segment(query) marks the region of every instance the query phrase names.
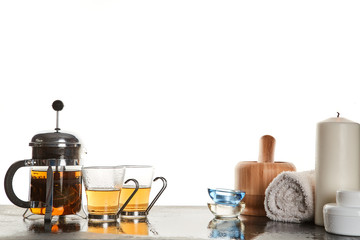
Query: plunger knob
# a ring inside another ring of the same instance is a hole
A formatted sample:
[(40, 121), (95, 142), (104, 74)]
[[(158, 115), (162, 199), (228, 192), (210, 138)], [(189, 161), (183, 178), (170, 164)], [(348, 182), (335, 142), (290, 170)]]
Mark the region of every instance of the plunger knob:
[(53, 102), (52, 106), (55, 111), (61, 111), (63, 109), (64, 105), (62, 101), (61, 100), (57, 100)]
[(56, 127), (55, 129), (57, 133), (60, 129), (61, 130), (59, 127), (59, 111), (61, 111), (63, 109), (64, 105), (62, 101), (60, 100), (55, 100), (52, 105), (53, 108), (56, 112)]

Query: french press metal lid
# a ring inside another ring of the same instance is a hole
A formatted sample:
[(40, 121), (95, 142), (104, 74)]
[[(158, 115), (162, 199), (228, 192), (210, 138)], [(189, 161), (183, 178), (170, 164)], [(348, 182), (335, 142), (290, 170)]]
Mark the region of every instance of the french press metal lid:
[[(17, 206), (25, 208), (46, 208), (45, 217), (44, 216), (45, 221), (51, 221), (52, 212), (54, 197), (54, 172), (53, 168), (55, 168), (55, 172), (62, 171), (68, 166), (80, 166), (80, 150), (81, 145), (79, 140), (74, 135), (66, 133), (59, 132), (59, 112), (63, 109), (64, 105), (59, 99), (53, 102), (52, 106), (56, 113), (56, 125), (55, 132), (52, 132), (37, 134), (32, 138), (29, 144), (32, 148), (32, 159), (28, 159), (15, 162), (9, 168), (6, 174), (4, 184), (6, 193), (10, 201)], [(46, 176), (46, 198), (42, 201), (24, 201), (20, 199), (15, 195), (12, 184), (14, 175), (17, 170), (22, 167), (36, 167), (39, 166), (48, 166)], [(79, 203), (81, 206), (81, 175), (78, 181), (80, 191), (79, 192)]]
[[(29, 144), (32, 148), (33, 152), (33, 159), (39, 159), (33, 164), (39, 166), (46, 166), (67, 165), (80, 165), (80, 147), (81, 145), (78, 139), (73, 134), (59, 132), (60, 128), (59, 127), (59, 111), (63, 110), (64, 104), (59, 100), (55, 100), (52, 106), (56, 113), (56, 125), (55, 132), (41, 133), (34, 136)], [(61, 162), (54, 162), (55, 159)]]

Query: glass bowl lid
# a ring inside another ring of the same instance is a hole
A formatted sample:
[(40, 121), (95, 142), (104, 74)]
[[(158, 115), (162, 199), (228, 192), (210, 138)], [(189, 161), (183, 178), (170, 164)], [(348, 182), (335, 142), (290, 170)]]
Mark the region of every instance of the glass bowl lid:
[(240, 190), (235, 190), (220, 188), (208, 188), (208, 191), (209, 195), (214, 202), (218, 204), (220, 204), (234, 206), (238, 205), (244, 197), (246, 193)]

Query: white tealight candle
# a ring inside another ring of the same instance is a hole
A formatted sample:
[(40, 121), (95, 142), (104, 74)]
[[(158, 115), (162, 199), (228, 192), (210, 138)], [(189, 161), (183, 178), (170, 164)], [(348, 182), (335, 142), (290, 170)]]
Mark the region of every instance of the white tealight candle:
[(323, 206), (328, 203), (335, 203), (337, 190), (347, 189), (350, 190), (360, 190), (360, 125), (344, 118), (340, 118), (338, 113), (338, 118), (331, 118), (318, 123), (317, 128), (316, 151), (316, 163), (315, 167), (316, 175), (315, 202), (315, 224), (317, 225), (324, 226), (323, 215)]

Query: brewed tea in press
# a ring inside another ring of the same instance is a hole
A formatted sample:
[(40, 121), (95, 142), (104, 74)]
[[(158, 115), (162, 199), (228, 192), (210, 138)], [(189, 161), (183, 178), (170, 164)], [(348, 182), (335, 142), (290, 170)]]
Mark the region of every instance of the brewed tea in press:
[[(29, 209), (32, 214), (39, 215), (44, 215), (45, 222), (50, 222), (53, 215), (61, 216), (77, 214), (82, 210), (81, 202), (82, 196), (81, 159), (81, 145), (78, 139), (74, 135), (60, 132), (59, 123), (59, 113), (64, 107), (63, 103), (59, 100), (53, 102), (52, 106), (57, 115), (55, 132), (42, 133), (34, 136), (29, 144), (32, 148), (32, 158), (15, 162), (9, 168), (6, 174), (4, 184), (6, 193), (10, 201), (17, 206)], [(14, 192), (13, 185), (13, 177), (17, 170), (22, 167), (30, 167), (31, 175), (29, 201), (24, 201), (18, 198)], [(25, 213), (23, 217), (28, 217)]]

